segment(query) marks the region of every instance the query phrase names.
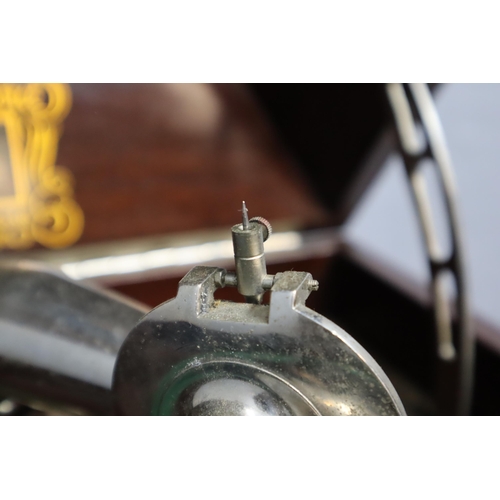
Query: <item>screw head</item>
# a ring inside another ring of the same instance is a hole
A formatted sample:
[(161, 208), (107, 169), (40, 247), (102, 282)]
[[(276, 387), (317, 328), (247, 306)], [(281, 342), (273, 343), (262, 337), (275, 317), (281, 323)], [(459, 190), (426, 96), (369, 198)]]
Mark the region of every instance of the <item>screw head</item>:
[(250, 219), (249, 222), (255, 222), (260, 224), (264, 226), (263, 242), (264, 241), (265, 241), (271, 236), (272, 232), (272, 227), (270, 223), (265, 218), (257, 216)]

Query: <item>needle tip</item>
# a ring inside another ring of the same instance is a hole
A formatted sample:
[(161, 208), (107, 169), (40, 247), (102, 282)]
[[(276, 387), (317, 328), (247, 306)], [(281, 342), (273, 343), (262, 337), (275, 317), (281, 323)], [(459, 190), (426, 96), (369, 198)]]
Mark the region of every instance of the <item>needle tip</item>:
[(248, 210), (247, 210), (245, 201), (243, 201), (242, 204), (242, 219), (243, 224), (242, 225), (244, 230), (247, 230), (249, 227)]

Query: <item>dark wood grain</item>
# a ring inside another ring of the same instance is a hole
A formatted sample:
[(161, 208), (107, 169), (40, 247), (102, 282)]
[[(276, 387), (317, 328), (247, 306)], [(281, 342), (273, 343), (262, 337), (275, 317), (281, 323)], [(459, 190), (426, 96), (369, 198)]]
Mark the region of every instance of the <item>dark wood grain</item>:
[(293, 220), (296, 224), (306, 226), (323, 224), (327, 218), (326, 212), (314, 198), (293, 162), (283, 149), (248, 89), (242, 85), (124, 84), (72, 84), (73, 107), (65, 122), (59, 148), (58, 163), (70, 169), (76, 180), (75, 198), (83, 209), (86, 221), (81, 243), (101, 241), (216, 227), (229, 227), (238, 220), (241, 201), (246, 200), (252, 215), (261, 215), (274, 220)]

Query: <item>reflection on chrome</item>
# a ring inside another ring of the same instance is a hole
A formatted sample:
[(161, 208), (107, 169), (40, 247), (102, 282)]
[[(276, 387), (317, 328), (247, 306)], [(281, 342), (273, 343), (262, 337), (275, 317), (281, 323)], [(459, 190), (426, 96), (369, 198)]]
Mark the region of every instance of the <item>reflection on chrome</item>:
[(338, 410), (341, 415), (351, 415), (352, 413), (350, 406), (340, 402), (338, 402), (337, 405)]
[(278, 415), (283, 416), (291, 414), (285, 402), (275, 395), (245, 380), (229, 379), (220, 379), (207, 382), (202, 385), (195, 392), (193, 396), (191, 405), (192, 409), (190, 413), (194, 415), (199, 414), (242, 416), (261, 416)]
[[(228, 240), (209, 242), (195, 245), (157, 249), (138, 253), (101, 257), (61, 264), (61, 270), (72, 279), (81, 280), (94, 278), (136, 274), (161, 269), (166, 270), (170, 267), (178, 268), (186, 266), (190, 267), (194, 265), (224, 265), (228, 260), (232, 261), (233, 257), (232, 241)], [(301, 233), (294, 231), (275, 233), (266, 244), (266, 255), (272, 257), (272, 255), (295, 251), (301, 248), (304, 242)]]

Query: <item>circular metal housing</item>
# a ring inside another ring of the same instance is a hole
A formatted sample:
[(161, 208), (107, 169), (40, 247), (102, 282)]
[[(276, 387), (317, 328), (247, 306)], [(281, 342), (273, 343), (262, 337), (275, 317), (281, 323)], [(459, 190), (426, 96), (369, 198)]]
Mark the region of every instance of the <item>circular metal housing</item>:
[(304, 306), (310, 291), (308, 284), (311, 279), (310, 273), (288, 272), (277, 274), (271, 292), (270, 305), (216, 301), (214, 295), (221, 269), (197, 266), (181, 280), (176, 298), (159, 306), (144, 317), (127, 338), (120, 351), (114, 372), (113, 389), (117, 413), (132, 415), (404, 415), (405, 411), (391, 383), (381, 369), (366, 351), (344, 331), (330, 321)]

